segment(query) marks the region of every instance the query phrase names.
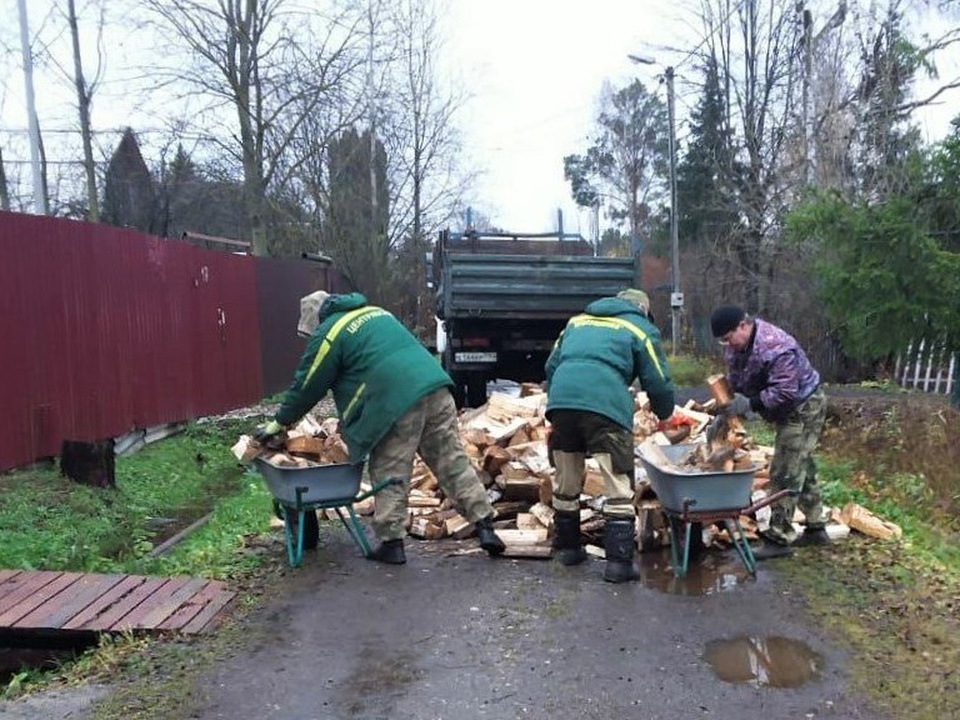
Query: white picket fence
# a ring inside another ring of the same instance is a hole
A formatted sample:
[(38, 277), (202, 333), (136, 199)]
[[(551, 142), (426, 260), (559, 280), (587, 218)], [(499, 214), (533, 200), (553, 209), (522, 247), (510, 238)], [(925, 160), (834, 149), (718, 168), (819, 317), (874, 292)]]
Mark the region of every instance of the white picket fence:
[(958, 354), (949, 352), (943, 344), (928, 343), (924, 340), (917, 345), (911, 344), (905, 353), (897, 358), (895, 369), (895, 379), (903, 387), (921, 390), (925, 392), (949, 395), (952, 392)]

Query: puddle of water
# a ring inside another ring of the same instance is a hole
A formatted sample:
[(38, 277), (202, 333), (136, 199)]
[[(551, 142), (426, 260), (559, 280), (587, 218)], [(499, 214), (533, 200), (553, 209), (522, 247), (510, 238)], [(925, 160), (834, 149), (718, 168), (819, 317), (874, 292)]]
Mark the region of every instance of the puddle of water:
[(719, 679), (732, 683), (748, 683), (758, 687), (797, 688), (812, 680), (819, 679), (824, 665), (823, 657), (801, 642), (780, 636), (758, 637), (741, 636), (731, 639), (710, 641), (706, 644), (705, 659)]
[(648, 587), (671, 595), (697, 596), (708, 595), (731, 591), (752, 578), (735, 554), (726, 552), (703, 551), (697, 558), (690, 558), (686, 576), (676, 577), (671, 562), (669, 548), (641, 553), (639, 557), (640, 580)]

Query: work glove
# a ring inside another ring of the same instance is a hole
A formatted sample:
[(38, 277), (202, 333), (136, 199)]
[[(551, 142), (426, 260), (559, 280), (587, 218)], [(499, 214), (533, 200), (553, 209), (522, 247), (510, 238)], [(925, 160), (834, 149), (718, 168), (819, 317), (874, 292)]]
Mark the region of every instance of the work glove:
[(257, 426), (252, 436), (254, 440), (262, 446), (269, 449), (278, 450), (283, 448), (284, 442), (285, 427), (275, 420), (272, 420), (267, 423)]
[(725, 415), (729, 415), (746, 416), (750, 411), (752, 406), (750, 398), (740, 393), (735, 393), (732, 399), (725, 405), (720, 408), (720, 412)]

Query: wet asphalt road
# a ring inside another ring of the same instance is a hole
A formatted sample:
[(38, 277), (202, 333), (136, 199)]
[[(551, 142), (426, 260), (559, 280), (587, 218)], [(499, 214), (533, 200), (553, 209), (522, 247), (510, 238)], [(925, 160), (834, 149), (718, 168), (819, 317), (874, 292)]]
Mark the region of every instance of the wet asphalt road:
[[(845, 655), (804, 616), (798, 599), (779, 583), (771, 566), (761, 566), (755, 580), (730, 563), (709, 569), (687, 589), (672, 579), (668, 566), (646, 563), (644, 580), (624, 586), (602, 582), (603, 561), (592, 559), (582, 566), (567, 569), (545, 560), (491, 560), (481, 553), (450, 554), (474, 544), (408, 541), (408, 564), (392, 568), (364, 560), (341, 529), (326, 525), (320, 550), (307, 553), (303, 568), (291, 572), (282, 598), (249, 618), (248, 645), (209, 676), (198, 678), (203, 710), (191, 716), (205, 720), (416, 719), (530, 718), (555, 720), (593, 718), (782, 720), (796, 718), (881, 718), (845, 689)], [(782, 637), (801, 642), (823, 658), (819, 677), (793, 688), (721, 681), (704, 657), (707, 641), (743, 637), (760, 638)]]

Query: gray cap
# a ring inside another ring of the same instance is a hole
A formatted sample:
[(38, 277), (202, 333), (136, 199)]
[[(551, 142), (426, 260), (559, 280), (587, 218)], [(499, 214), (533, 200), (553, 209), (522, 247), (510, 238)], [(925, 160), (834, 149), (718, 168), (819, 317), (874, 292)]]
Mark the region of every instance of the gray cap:
[(299, 335), (303, 337), (310, 337), (320, 324), (319, 311), (325, 300), (329, 297), (329, 293), (322, 291), (317, 291), (304, 297), (300, 301), (300, 318), (297, 330)]
[(643, 291), (638, 289), (630, 288), (619, 292), (616, 297), (636, 305), (644, 314), (648, 314), (650, 306), (650, 301), (648, 295)]

